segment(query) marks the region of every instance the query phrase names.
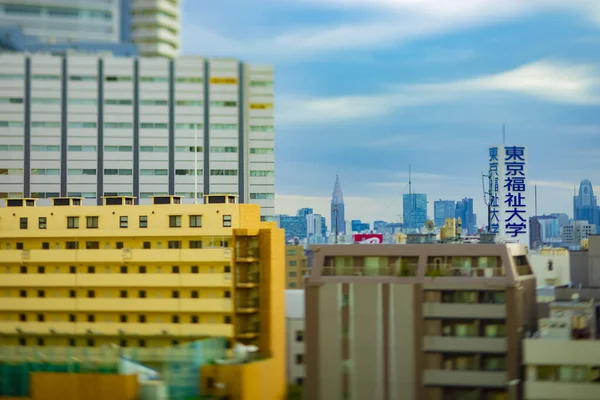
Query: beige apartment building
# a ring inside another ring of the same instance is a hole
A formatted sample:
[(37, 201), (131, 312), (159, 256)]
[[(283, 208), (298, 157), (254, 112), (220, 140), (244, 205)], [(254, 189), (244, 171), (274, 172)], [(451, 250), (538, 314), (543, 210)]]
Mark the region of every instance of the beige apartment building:
[(286, 281), (285, 279), (286, 289), (300, 289), (304, 288), (304, 276), (307, 270), (307, 257), (305, 254), (303, 245), (286, 245)]
[(311, 400), (371, 399), (394, 400), (434, 400), (457, 399), (497, 400), (514, 398), (520, 392), (521, 341), (528, 333), (537, 331), (536, 308), (536, 280), (528, 261), (525, 247), (518, 244), (436, 244), (382, 245), (327, 245), (310, 247), (313, 252), (312, 267), (306, 283), (305, 356), (306, 371), (305, 394)]

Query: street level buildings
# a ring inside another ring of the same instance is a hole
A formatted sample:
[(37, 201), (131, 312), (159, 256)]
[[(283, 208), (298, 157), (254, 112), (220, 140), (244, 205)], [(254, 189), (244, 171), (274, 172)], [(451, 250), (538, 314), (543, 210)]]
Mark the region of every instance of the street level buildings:
[(187, 202), (202, 201), (204, 195), (213, 193), (237, 195), (240, 203), (260, 204), (263, 219), (272, 220), (274, 211), (274, 166), (273, 67), (249, 65), (234, 59), (208, 59), (189, 55), (172, 61), (162, 58), (121, 58), (73, 55), (63, 57), (46, 55), (2, 54), (0, 58), (0, 104), (0, 197), (32, 197), (41, 199), (72, 196), (85, 198), (86, 204), (102, 204), (102, 196), (131, 196), (141, 204), (149, 204), (152, 196), (179, 195)]
[(305, 357), (306, 368), (305, 389), (307, 397), (314, 400), (361, 399), (439, 399), (456, 398), (507, 399), (510, 391), (520, 389), (512, 385), (521, 376), (521, 340), (530, 332), (536, 331), (536, 281), (528, 260), (525, 246), (517, 244), (443, 244), (383, 245), (339, 245), (311, 246), (312, 257), (310, 274), (306, 282)]

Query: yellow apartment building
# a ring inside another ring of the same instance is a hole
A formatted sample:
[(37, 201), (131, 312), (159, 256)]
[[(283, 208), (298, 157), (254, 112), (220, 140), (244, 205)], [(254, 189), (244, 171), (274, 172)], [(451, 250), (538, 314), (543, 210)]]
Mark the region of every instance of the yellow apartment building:
[(304, 276), (307, 271), (308, 265), (308, 258), (305, 253), (303, 245), (286, 245), (286, 272), (285, 289), (300, 289), (304, 288)]
[(274, 393), (285, 393), (284, 294), (284, 236), (274, 223), (260, 221), (259, 205), (236, 204), (236, 196), (208, 194), (204, 205), (182, 204), (179, 196), (153, 197), (153, 205), (134, 205), (133, 197), (105, 197), (103, 206), (83, 206), (80, 198), (55, 198), (51, 207), (37, 207), (35, 199), (6, 199), (0, 213), (0, 346), (73, 347), (161, 347), (209, 337), (226, 337), (229, 347), (236, 343), (258, 346), (261, 357), (269, 366)]

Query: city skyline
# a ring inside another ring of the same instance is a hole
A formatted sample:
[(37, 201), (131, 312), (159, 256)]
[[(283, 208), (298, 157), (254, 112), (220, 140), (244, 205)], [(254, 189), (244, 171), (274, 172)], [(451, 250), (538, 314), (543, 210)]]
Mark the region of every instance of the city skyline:
[[(573, 187), (585, 178), (600, 184), (599, 161), (592, 156), (600, 152), (600, 125), (594, 111), (600, 100), (599, 57), (594, 50), (600, 38), (597, 24), (590, 19), (600, 5), (582, 1), (535, 2), (526, 6), (518, 2), (483, 1), (440, 7), (437, 1), (405, 2), (344, 0), (288, 2), (269, 2), (269, 7), (254, 8), (239, 1), (228, 0), (223, 3), (201, 6), (183, 2), (182, 54), (203, 53), (223, 56), (235, 54), (248, 62), (274, 63), (277, 96), (276, 213), (293, 214), (297, 208), (310, 207), (327, 216), (332, 178), (338, 172), (345, 186), (346, 215), (363, 220), (395, 220), (402, 211), (401, 194), (408, 181), (408, 164), (412, 164), (414, 193), (427, 193), (429, 199), (473, 197), (476, 215), (485, 216), (480, 175), (486, 168), (485, 149), (502, 140), (502, 123), (506, 124), (506, 143), (516, 142), (530, 148), (530, 185), (538, 185), (538, 214), (557, 212), (572, 213)], [(241, 12), (232, 15), (224, 11), (232, 6)], [(431, 201), (428, 214), (434, 215)]]

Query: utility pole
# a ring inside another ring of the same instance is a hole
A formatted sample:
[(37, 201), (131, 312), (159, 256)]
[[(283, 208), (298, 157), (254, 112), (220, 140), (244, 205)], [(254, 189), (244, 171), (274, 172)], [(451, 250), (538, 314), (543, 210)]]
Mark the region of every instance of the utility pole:
[[(488, 222), (487, 227), (487, 232), (490, 233), (491, 231), (491, 211), (492, 205), (494, 200), (492, 194), (493, 194), (492, 189), (492, 178), (491, 174), (485, 175), (482, 171), (482, 181), (483, 191), (484, 203), (487, 207), (487, 218)], [(485, 178), (488, 178), (488, 188), (486, 191)]]

